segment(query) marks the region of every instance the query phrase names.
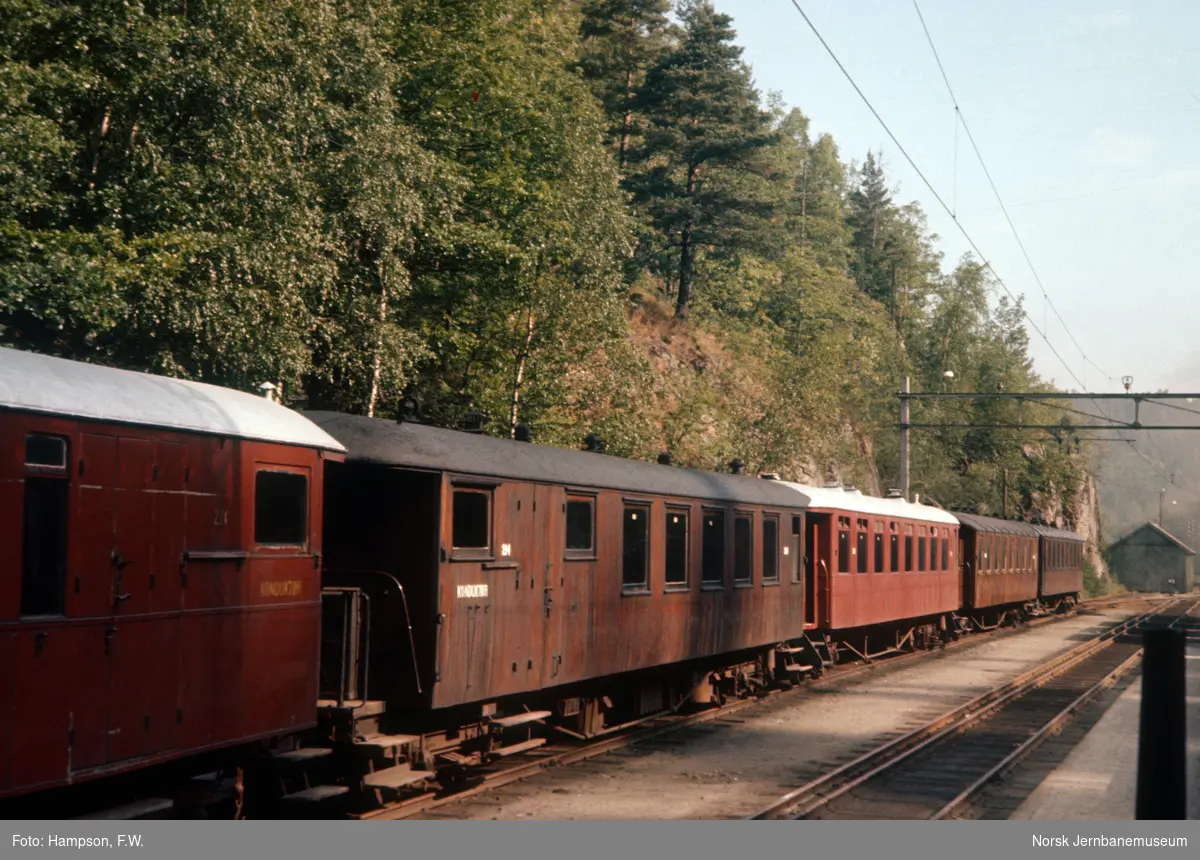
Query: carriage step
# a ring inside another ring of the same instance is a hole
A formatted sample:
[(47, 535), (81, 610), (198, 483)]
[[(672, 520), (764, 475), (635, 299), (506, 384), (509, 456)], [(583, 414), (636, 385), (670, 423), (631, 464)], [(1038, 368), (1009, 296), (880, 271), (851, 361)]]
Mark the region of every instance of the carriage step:
[(328, 756), (332, 754), (332, 749), (321, 747), (311, 747), (292, 750), (271, 755), (274, 761), (290, 764), (300, 764)]
[(489, 724), (507, 728), (544, 719), (552, 715), (550, 711), (531, 711), (512, 715), (491, 719)]
[(786, 655), (806, 653), (809, 649), (801, 647), (785, 646), (781, 646), (774, 649), (777, 653)]
[(535, 738), (526, 741), (490, 751), (488, 755), (499, 757), (505, 757), (515, 755), (529, 751), (545, 744), (546, 738)]
[(798, 672), (812, 671), (814, 667), (806, 664), (800, 664), (788, 662), (783, 667), (785, 671), (800, 673)]
[(145, 819), (158, 814), (167, 812), (173, 808), (173, 801), (165, 798), (148, 798), (143, 800), (80, 817), (74, 820), (134, 820)]
[(282, 797), (282, 802), (295, 805), (306, 804), (318, 804), (330, 799), (345, 795), (350, 789), (344, 786), (319, 785)]
[(367, 774), (364, 778), (364, 784), (369, 787), (374, 788), (395, 790), (407, 785), (415, 783), (433, 777), (433, 771), (415, 771), (405, 764)]
[(420, 736), (412, 735), (401, 735), (375, 734), (366, 737), (356, 742), (356, 746), (381, 749), (400, 747), (420, 740)]

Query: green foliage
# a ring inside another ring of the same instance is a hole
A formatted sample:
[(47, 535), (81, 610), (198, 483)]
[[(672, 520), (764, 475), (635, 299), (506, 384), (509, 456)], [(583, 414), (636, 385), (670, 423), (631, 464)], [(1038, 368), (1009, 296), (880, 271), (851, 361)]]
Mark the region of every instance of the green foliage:
[(1083, 565), (1083, 584), (1085, 593), (1089, 597), (1097, 597), (1107, 593), (1108, 589), (1108, 583), (1097, 576), (1094, 566), (1090, 560), (1085, 559)]
[[(248, 388), (268, 379), (315, 406), (386, 416), (406, 390), (418, 394), (432, 418), (453, 426), (474, 410), (489, 414), (489, 433), (511, 434), (519, 420), (534, 424), (538, 442), (576, 447), (588, 432), (600, 433), (612, 454), (650, 458), (666, 447), (681, 464), (720, 470), (737, 456), (751, 469), (817, 482), (839, 476), (878, 491), (897, 474), (896, 393), (906, 374), (918, 390), (1027, 391), (1046, 387), (1033, 372), (1019, 306), (997, 297), (985, 267), (966, 257), (947, 273), (918, 206), (901, 203), (877, 157), (847, 166), (829, 134), (813, 140), (805, 113), (756, 92), (729, 17), (702, 0), (683, 0), (670, 21), (668, 0), (180, 0), (158, 3), (99, 0), (86, 6), (0, 0), (0, 343)], [(1067, 445), (992, 428), (914, 434), (914, 489), (941, 502), (1003, 512), (1028, 510), (1069, 522), (1085, 469)], [(981, 400), (919, 404), (913, 420), (996, 424), (1016, 418), (1015, 403)], [(1023, 418), (1059, 424), (1064, 412), (1026, 402)]]

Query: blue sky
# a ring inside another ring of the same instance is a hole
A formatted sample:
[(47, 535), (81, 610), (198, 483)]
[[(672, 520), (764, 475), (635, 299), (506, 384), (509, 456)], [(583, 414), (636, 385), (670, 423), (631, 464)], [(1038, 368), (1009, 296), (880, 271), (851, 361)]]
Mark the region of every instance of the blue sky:
[[(1047, 292), (1094, 366), (1087, 364), (1044, 300), (960, 127), (956, 148), (954, 110), (911, 0), (799, 0), (801, 6), (891, 129), (1012, 290), (1024, 295), (1030, 316), (1090, 391), (1120, 390), (1120, 376), (1133, 375), (1135, 390), (1200, 390), (1200, 45), (1200, 3), (996, 2), (921, 0), (921, 9), (964, 115)], [(718, 10), (731, 15), (760, 92), (776, 91), (811, 118), (815, 133), (831, 132), (845, 161), (880, 149), (901, 201), (919, 200), (949, 264), (970, 247), (830, 59), (789, 0), (714, 0)], [(1031, 348), (1039, 374), (1065, 388), (1081, 388), (1032, 329)]]

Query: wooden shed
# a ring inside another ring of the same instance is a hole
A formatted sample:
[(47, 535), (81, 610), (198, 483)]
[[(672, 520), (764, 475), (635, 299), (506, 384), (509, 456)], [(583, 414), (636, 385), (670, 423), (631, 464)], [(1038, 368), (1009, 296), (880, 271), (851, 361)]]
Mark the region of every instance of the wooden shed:
[(1154, 523), (1146, 523), (1110, 546), (1109, 551), (1109, 564), (1113, 573), (1123, 585), (1134, 591), (1162, 593), (1181, 593), (1191, 591), (1194, 586), (1194, 551), (1173, 535)]

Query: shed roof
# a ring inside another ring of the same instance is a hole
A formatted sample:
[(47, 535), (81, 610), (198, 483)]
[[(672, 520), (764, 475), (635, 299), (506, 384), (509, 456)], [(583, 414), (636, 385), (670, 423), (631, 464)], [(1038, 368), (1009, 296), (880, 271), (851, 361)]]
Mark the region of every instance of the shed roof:
[(1176, 537), (1155, 523), (1149, 522), (1139, 527), (1112, 544), (1110, 549), (1131, 541), (1134, 536), (1144, 533), (1153, 534), (1173, 545), (1188, 555), (1195, 555), (1197, 553)]
[(0, 408), (117, 423), (186, 431), (340, 451), (343, 447), (332, 437), (296, 411), (257, 395), (213, 385), (102, 366), (0, 347)]
[(958, 519), (948, 512), (932, 506), (912, 503), (900, 498), (883, 498), (865, 495), (860, 490), (837, 487), (818, 487), (789, 482), (782, 482), (804, 497), (804, 508), (835, 510), (898, 518), (909, 518), (954, 525), (958, 525)]
[(1022, 521), (1017, 521), (960, 512), (955, 512), (955, 515), (962, 524), (978, 532), (1014, 535), (1029, 537), (1037, 537), (1039, 533), (1035, 525)]
[(420, 424), (316, 411), (305, 414), (346, 446), (349, 460), (442, 471), (457, 472), (486, 477), (622, 490), (630, 492), (800, 508), (804, 501), (783, 482), (643, 462), (597, 453), (534, 444)]

